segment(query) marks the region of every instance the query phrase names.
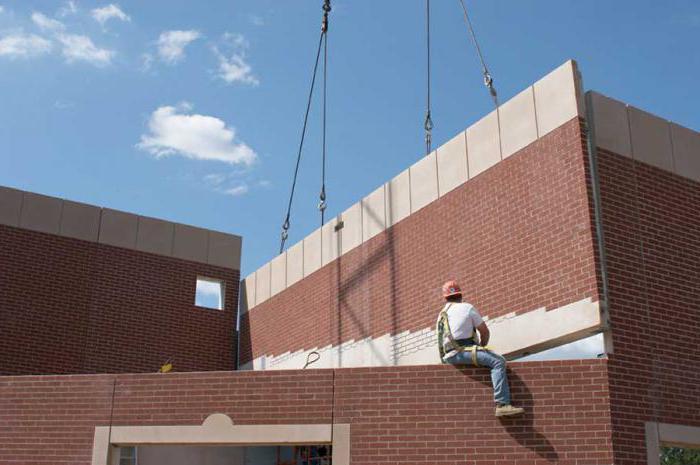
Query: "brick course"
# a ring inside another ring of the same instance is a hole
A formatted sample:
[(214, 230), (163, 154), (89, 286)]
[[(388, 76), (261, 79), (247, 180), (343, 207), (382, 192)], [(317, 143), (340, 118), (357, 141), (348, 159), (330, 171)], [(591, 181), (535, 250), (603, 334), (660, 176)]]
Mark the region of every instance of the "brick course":
[(182, 373), (163, 375), (97, 375), (0, 377), (0, 463), (27, 464), (90, 464), (94, 427), (109, 425), (113, 385), (116, 379), (113, 425), (199, 425), (211, 413), (226, 413), (237, 424), (304, 424), (331, 423), (331, 406), (335, 405), (334, 422), (351, 424), (351, 460), (353, 465), (396, 464), (432, 465), (436, 463), (491, 465), (504, 462), (516, 464), (610, 464), (612, 457), (606, 360), (580, 361), (515, 363), (509, 368), (514, 399), (529, 409), (527, 415), (518, 419), (499, 420), (493, 417), (492, 391), (487, 370), (468, 367), (460, 370), (450, 366), (392, 367), (343, 369), (302, 371)]
[(278, 355), (285, 352), (337, 344), (350, 340), (418, 330), (433, 326), (441, 301), (439, 290), (444, 279), (455, 278), (462, 284), (467, 299), (491, 318), (515, 311), (521, 313), (543, 307), (550, 309), (587, 298), (598, 301), (597, 257), (595, 253), (592, 214), (584, 137), (579, 119), (575, 118), (415, 213), (249, 311), (241, 320), (241, 364), (263, 355)]
[(609, 281), (610, 311), (614, 352), (610, 358), (609, 369), (615, 464), (646, 464), (644, 421), (700, 426), (700, 350), (697, 343), (700, 330), (700, 183), (684, 178), (599, 148), (598, 156)]
[[(235, 311), (238, 299), (238, 271), (127, 249), (0, 225), (0, 363), (0, 375), (17, 374), (154, 372), (170, 357), (177, 371), (194, 371), (233, 369), (235, 365)], [(222, 279), (226, 282), (225, 311), (203, 309), (193, 306), (197, 275)]]

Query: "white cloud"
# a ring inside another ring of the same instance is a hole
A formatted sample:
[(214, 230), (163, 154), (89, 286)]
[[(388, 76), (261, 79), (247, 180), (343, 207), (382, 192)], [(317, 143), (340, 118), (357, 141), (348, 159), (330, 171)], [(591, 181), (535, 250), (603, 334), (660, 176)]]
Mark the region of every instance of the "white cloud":
[(226, 194), (232, 196), (240, 196), (246, 194), (249, 190), (248, 186), (245, 184), (241, 184), (241, 185), (230, 188), (223, 191)]
[(237, 140), (234, 128), (226, 126), (225, 122), (215, 117), (197, 114), (187, 114), (192, 108), (187, 104), (183, 104), (178, 107), (164, 106), (157, 108), (152, 114), (148, 123), (150, 133), (141, 136), (141, 140), (137, 147), (150, 153), (159, 158), (172, 155), (178, 155), (192, 159), (216, 161), (249, 166), (257, 159), (257, 155), (253, 149), (244, 143)]
[(59, 16), (63, 17), (77, 13), (78, 10), (76, 2), (72, 0), (68, 0), (64, 5), (64, 6), (59, 9), (58, 14)]
[(122, 11), (118, 5), (110, 4), (101, 8), (96, 8), (91, 11), (92, 17), (104, 27), (104, 23), (111, 19), (118, 19), (122, 21), (130, 21), (131, 19), (127, 14)]
[(81, 35), (69, 34), (61, 34), (56, 36), (63, 47), (62, 52), (67, 62), (85, 61), (96, 66), (104, 66), (110, 64), (115, 52), (110, 50), (100, 48), (96, 46), (89, 37)]
[(201, 37), (201, 34), (195, 30), (174, 30), (172, 31), (166, 31), (160, 34), (157, 44), (159, 57), (165, 62), (169, 64), (174, 64), (184, 58), (184, 48), (193, 41)]
[(65, 27), (63, 23), (57, 20), (51, 18), (41, 13), (37, 12), (33, 12), (31, 16), (32, 21), (43, 31), (49, 31), (53, 32), (65, 30)]
[(0, 6), (0, 15), (2, 12), (3, 14), (4, 8), (1, 4)]
[(150, 70), (153, 62), (153, 56), (149, 53), (143, 53), (141, 56), (141, 71), (142, 71), (146, 72)]
[(52, 45), (50, 41), (40, 36), (33, 34), (27, 34), (19, 33), (5, 36), (0, 39), (0, 56), (6, 56), (12, 58), (26, 58), (45, 54), (51, 51)]
[(261, 16), (255, 15), (249, 15), (249, 19), (251, 23), (252, 24), (259, 27), (265, 25), (265, 21), (264, 20)]
[(227, 49), (228, 54), (222, 53), (217, 45), (211, 48), (219, 61), (219, 66), (217, 76), (227, 83), (231, 84), (237, 82), (252, 85), (259, 85), (259, 80), (252, 72), (252, 67), (246, 62), (246, 52), (250, 45), (243, 36), (239, 34), (225, 33), (222, 38), (223, 46)]

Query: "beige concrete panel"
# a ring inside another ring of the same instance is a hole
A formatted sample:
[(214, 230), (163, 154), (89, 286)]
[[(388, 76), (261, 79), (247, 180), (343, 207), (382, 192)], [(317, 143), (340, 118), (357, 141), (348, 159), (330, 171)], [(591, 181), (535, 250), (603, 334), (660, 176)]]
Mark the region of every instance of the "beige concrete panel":
[(98, 238), (101, 212), (101, 208), (94, 206), (66, 200), (64, 200), (59, 231), (59, 235), (88, 241), (97, 242)]
[(492, 336), (489, 345), (497, 352), (509, 358), (516, 358), (530, 353), (534, 353), (567, 343), (598, 332), (603, 329), (603, 322), (598, 302), (591, 302), (589, 298), (556, 309), (547, 311), (543, 308), (518, 315), (509, 315), (489, 320), (489, 327)]
[(60, 222), (63, 203), (61, 199), (28, 192), (24, 192), (20, 221), (20, 227), (45, 233), (58, 234), (60, 227)]
[(132, 249), (136, 248), (136, 243), (138, 220), (138, 216), (128, 213), (106, 208), (102, 210), (99, 240), (100, 243), (121, 247)]
[(343, 224), (341, 246), (341, 254), (344, 254), (362, 244), (363, 234), (362, 206), (360, 201), (342, 213), (341, 217)]
[(700, 133), (694, 131), (671, 122), (671, 130), (673, 146), (673, 152), (675, 164), (675, 173), (694, 180), (700, 183)]
[(438, 185), (437, 168), (436, 151), (433, 151), (410, 167), (411, 214), (415, 212), (427, 205), (438, 198)]
[(531, 86), (518, 94), (500, 107), (501, 144), (502, 152), (502, 157), (504, 159), (530, 144), (538, 138), (533, 86)]
[(269, 299), (271, 294), (271, 266), (269, 262), (256, 271), (256, 306), (259, 305)]
[(174, 227), (173, 223), (153, 218), (145, 217), (139, 217), (138, 221), (136, 249), (141, 251), (171, 256), (173, 245)]
[(241, 285), (244, 294), (245, 300), (241, 301), (244, 305), (246, 311), (256, 306), (256, 274), (252, 273), (244, 279)]
[(270, 288), (270, 295), (272, 296), (282, 291), (286, 288), (287, 272), (287, 252), (285, 251), (270, 261), (270, 271), (271, 275)]
[(676, 424), (658, 423), (658, 433), (659, 441), (664, 445), (685, 448), (700, 448), (700, 427)]
[(207, 263), (209, 231), (188, 225), (174, 224), (174, 234), (172, 254), (176, 258), (203, 263)]
[(466, 134), (464, 130), (456, 136), (441, 146), (437, 148), (438, 194), (442, 196), (462, 184), (468, 180)]
[(391, 180), (385, 185), (386, 209), (386, 213), (387, 227), (391, 226), (408, 216), (411, 212), (410, 174), (408, 169), (407, 169)]
[(469, 177), (472, 178), (499, 162), (501, 160), (497, 113), (494, 111), (471, 126), (466, 130), (467, 146)]
[(12, 226), (19, 226), (23, 195), (22, 191), (6, 187), (0, 186), (0, 224)]
[(646, 422), (645, 425), (646, 447), (647, 455), (647, 465), (660, 465), (660, 446), (659, 438), (658, 423), (654, 422)]
[(350, 446), (351, 442), (350, 439), (351, 429), (350, 424), (336, 424), (332, 424), (333, 432), (332, 436), (333, 440), (332, 446), (333, 450), (333, 465), (350, 465)]
[(322, 244), (321, 237), (321, 227), (313, 232), (303, 240), (304, 258), (304, 277), (308, 276), (322, 267), (322, 253), (321, 248)]
[(633, 107), (628, 106), (633, 155), (634, 159), (668, 171), (673, 171), (673, 158), (670, 134), (670, 129), (668, 121)]
[(287, 250), (286, 286), (288, 287), (301, 280), (304, 276), (304, 242), (300, 241)]
[(574, 60), (569, 60), (534, 84), (535, 100), (538, 131), (539, 138), (579, 115), (583, 116), (580, 98), (578, 94), (578, 71)]
[(338, 218), (334, 218), (321, 228), (322, 256), (322, 266), (324, 266), (340, 256), (341, 248), (341, 237), (343, 228), (336, 230), (336, 226), (338, 225)]
[(248, 278), (244, 278), (239, 285), (239, 310), (240, 316), (248, 312), (248, 310), (254, 306), (254, 302), (251, 302), (251, 297), (248, 293), (251, 282), (247, 282)]
[(385, 204), (385, 184), (377, 189), (361, 201), (362, 205), (362, 230), (363, 241), (366, 241), (383, 231), (386, 227)]
[(207, 263), (213, 265), (236, 270), (240, 270), (242, 239), (240, 236), (214, 231), (209, 231), (208, 246), (208, 258)]
[(591, 97), (593, 108), (595, 136), (597, 146), (621, 155), (632, 157), (632, 153), (627, 105), (623, 103), (591, 91)]
[(384, 196), (385, 185), (383, 185), (362, 200), (362, 240), (365, 241), (375, 236), (386, 229), (386, 200)]

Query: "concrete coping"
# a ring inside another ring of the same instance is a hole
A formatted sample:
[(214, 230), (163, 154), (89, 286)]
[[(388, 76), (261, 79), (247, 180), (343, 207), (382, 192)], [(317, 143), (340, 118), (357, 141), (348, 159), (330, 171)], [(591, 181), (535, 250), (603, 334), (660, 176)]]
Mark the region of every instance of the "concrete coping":
[(587, 91), (587, 97), (592, 104), (595, 141), (597, 146), (615, 153), (695, 181), (700, 183), (700, 132), (695, 131), (594, 91)]
[(579, 71), (575, 61), (569, 60), (480, 120), (381, 186), (298, 243), (292, 246), (284, 259), (276, 258), (272, 267), (268, 263), (245, 278), (242, 285), (247, 291), (241, 303), (242, 313), (246, 312), (332, 261), (421, 209), (577, 116), (583, 117), (585, 113)]
[(240, 269), (242, 240), (240, 236), (167, 221), (120, 211), (0, 186), (0, 224), (76, 239), (161, 255), (236, 270)]

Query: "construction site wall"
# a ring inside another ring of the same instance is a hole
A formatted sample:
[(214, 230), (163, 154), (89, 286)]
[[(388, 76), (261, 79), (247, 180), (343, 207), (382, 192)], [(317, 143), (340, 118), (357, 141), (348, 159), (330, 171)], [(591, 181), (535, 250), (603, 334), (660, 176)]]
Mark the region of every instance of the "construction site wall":
[[(169, 359), (178, 371), (234, 369), (236, 348), (235, 325), (239, 275), (237, 259), (208, 264), (206, 255), (207, 231), (124, 213), (117, 220), (98, 208), (0, 187), (0, 375), (30, 374), (155, 372)], [(195, 307), (195, 286), (199, 275), (220, 280), (225, 283), (225, 303), (221, 311)], [(240, 237), (237, 244), (230, 242), (237, 237), (216, 233), (223, 250), (240, 254)], [(133, 224), (133, 242), (117, 246), (106, 243), (129, 237), (132, 231), (128, 226)], [(203, 238), (204, 256), (187, 253), (196, 249), (198, 236)], [(183, 248), (173, 250), (173, 237), (178, 231), (186, 233), (177, 239)], [(143, 251), (153, 244), (166, 245), (157, 253)]]
[(399, 464), (430, 465), (437, 463), (488, 465), (503, 463), (611, 464), (612, 453), (606, 359), (581, 361), (514, 363), (509, 370), (514, 399), (528, 410), (524, 417), (499, 420), (493, 416), (492, 391), (487, 371), (473, 368), (457, 369), (451, 366), (383, 367), (332, 370), (120, 375), (95, 375), (0, 377), (0, 463), (29, 464), (91, 464), (95, 426), (116, 426), (163, 425), (200, 425), (213, 412), (228, 415), (235, 425), (350, 424), (350, 460), (353, 465)]
[[(608, 356), (615, 464), (654, 464), (653, 451), (647, 463), (651, 442), (658, 441), (656, 423), (700, 427), (700, 348), (698, 344), (700, 331), (700, 134), (617, 101), (595, 94), (593, 98), (598, 146), (598, 160), (609, 286), (609, 296), (613, 346), (613, 353)], [(696, 435), (693, 446), (700, 447), (700, 435)]]
[[(442, 304), (439, 288), (446, 279), (456, 279), (462, 286), (465, 297), (489, 319), (496, 350), (505, 354), (534, 349), (540, 343), (556, 345), (561, 337), (575, 337), (578, 330), (594, 332), (602, 323), (596, 304), (600, 295), (587, 157), (581, 119), (577, 116), (451, 191), (242, 314), (240, 365), (270, 369), (296, 351), (341, 346), (336, 360), (325, 362), (331, 366), (437, 363), (433, 326)], [(353, 359), (348, 349), (367, 340), (390, 339), (383, 347), (375, 343), (365, 356)], [(584, 314), (592, 317), (574, 328)], [(293, 367), (303, 365), (303, 360), (294, 360)], [(267, 364), (258, 362), (267, 356)], [(540, 309), (543, 320), (536, 318)]]

